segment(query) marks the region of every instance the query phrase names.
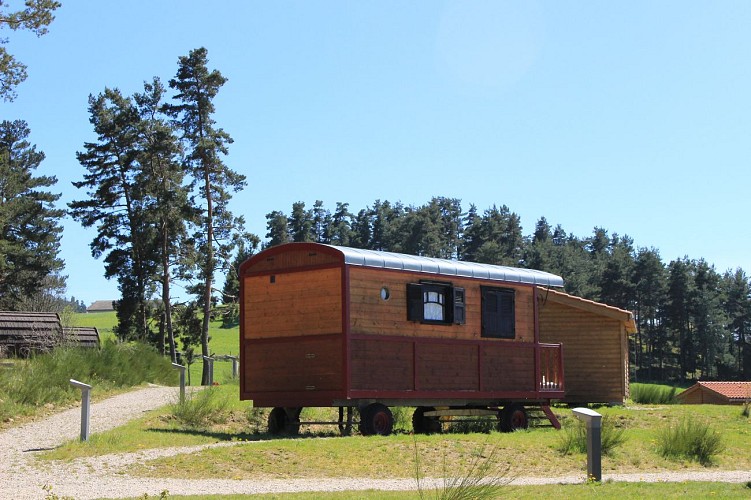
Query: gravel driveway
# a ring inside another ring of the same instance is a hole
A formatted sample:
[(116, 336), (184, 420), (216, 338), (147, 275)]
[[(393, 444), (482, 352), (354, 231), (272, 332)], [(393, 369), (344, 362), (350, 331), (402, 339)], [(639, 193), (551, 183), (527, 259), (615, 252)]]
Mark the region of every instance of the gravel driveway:
[[(369, 479), (231, 480), (199, 479), (195, 480), (131, 477), (122, 473), (120, 467), (154, 458), (195, 452), (210, 447), (235, 446), (252, 446), (253, 442), (237, 442), (178, 448), (147, 450), (140, 452), (81, 459), (52, 465), (36, 461), (34, 455), (40, 451), (52, 448), (68, 440), (78, 438), (80, 431), (80, 406), (55, 415), (49, 418), (0, 433), (0, 499), (45, 499), (44, 485), (51, 485), (53, 494), (81, 499), (137, 497), (146, 493), (157, 497), (165, 489), (172, 495), (279, 493), (284, 492), (361, 490), (365, 489), (402, 490), (416, 489), (414, 479)], [(120, 395), (91, 406), (91, 434), (116, 427), (146, 412), (177, 400), (178, 388), (155, 386)], [(676, 472), (664, 472), (656, 474), (605, 474), (602, 480), (629, 481), (708, 481), (741, 482), (751, 481), (751, 471), (703, 471), (686, 473)], [(585, 479), (585, 472), (575, 476), (536, 478), (516, 478), (512, 484), (580, 483)], [(430, 487), (430, 481), (423, 481), (423, 487)]]

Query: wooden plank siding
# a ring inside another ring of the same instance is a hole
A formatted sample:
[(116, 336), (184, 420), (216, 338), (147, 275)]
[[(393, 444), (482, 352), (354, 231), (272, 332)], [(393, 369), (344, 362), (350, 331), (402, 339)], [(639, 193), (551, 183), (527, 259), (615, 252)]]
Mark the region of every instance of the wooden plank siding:
[(285, 252), (276, 253), (263, 260), (258, 260), (253, 264), (252, 273), (269, 273), (280, 270), (287, 271), (318, 266), (332, 265), (342, 262), (337, 256), (329, 253), (306, 250), (285, 249)]
[(245, 277), (245, 297), (243, 302), (245, 327), (243, 330), (245, 339), (257, 339), (342, 333), (342, 311), (341, 268), (328, 268)]
[[(349, 290), (350, 302), (350, 329), (353, 334), (364, 334), (426, 338), (438, 338), (472, 340), (481, 340), (481, 299), (480, 284), (495, 285), (484, 281), (469, 279), (442, 277), (439, 281), (449, 283), (454, 286), (465, 288), (466, 298), (466, 323), (462, 325), (452, 324), (426, 324), (407, 320), (407, 283), (419, 283), (427, 277), (423, 274), (352, 266), (350, 270)], [(516, 337), (512, 339), (482, 339), (494, 342), (534, 342), (534, 311), (532, 286), (514, 286), (498, 283), (498, 287), (515, 289), (515, 327)], [(388, 300), (381, 299), (380, 292), (383, 287), (389, 288), (390, 296)]]
[(623, 353), (625, 338), (625, 331), (621, 321), (549, 300), (540, 304), (539, 319), (540, 342), (563, 343), (564, 369), (566, 389), (565, 401), (583, 403), (605, 402), (623, 403), (627, 385), (626, 373), (624, 369), (624, 358), (627, 367), (627, 353)]
[(294, 342), (284, 341), (254, 341), (246, 354), (246, 369), (243, 375), (246, 386), (256, 393), (314, 391), (329, 391), (342, 389), (343, 373), (342, 336), (332, 336), (295, 338)]
[[(538, 384), (544, 371), (557, 370), (556, 382), (560, 383), (560, 347), (538, 345), (536, 321), (536, 287), (529, 281), (506, 282), (488, 278), (464, 277), (420, 270), (418, 262), (386, 256), (382, 262), (371, 251), (360, 261), (356, 253), (316, 244), (293, 244), (270, 248), (241, 265), (241, 399), (253, 399), (256, 406), (324, 406), (361, 401), (454, 401), (457, 405), (484, 402), (496, 405), (505, 400), (543, 400), (562, 396), (562, 385), (549, 386), (543, 391)], [(408, 320), (407, 284), (422, 282), (443, 283), (464, 290), (463, 324)], [(514, 338), (482, 338), (482, 287), (514, 290)], [(395, 269), (387, 265), (397, 262), (409, 267)], [(542, 350), (552, 361), (541, 362)], [(387, 298), (382, 298), (382, 288), (388, 288)], [(426, 258), (424, 269), (432, 269)]]

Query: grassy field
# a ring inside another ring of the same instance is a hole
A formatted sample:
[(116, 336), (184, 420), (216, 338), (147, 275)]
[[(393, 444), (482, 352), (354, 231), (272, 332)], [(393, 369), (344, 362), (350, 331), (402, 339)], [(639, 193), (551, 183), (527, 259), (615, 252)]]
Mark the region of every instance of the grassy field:
[[(201, 452), (160, 459), (133, 466), (128, 472), (136, 475), (192, 478), (269, 479), (332, 477), (409, 478), (414, 476), (415, 464), (419, 462), (425, 476), (439, 476), (465, 473), (476, 458), (486, 456), (492, 451), (497, 467), (510, 476), (555, 476), (579, 474), (586, 469), (586, 455), (581, 453), (562, 455), (557, 448), (565, 433), (548, 428), (537, 428), (515, 433), (450, 433), (414, 436), (408, 433), (408, 413), (401, 417), (398, 433), (387, 437), (338, 436), (333, 426), (303, 426), (299, 437), (285, 439), (273, 438), (265, 433), (265, 411), (251, 411), (248, 403), (237, 401), (237, 385), (228, 384), (215, 389), (217, 395), (228, 399), (228, 410), (221, 422), (201, 428), (187, 428), (179, 424), (165, 407), (121, 428), (96, 436), (88, 443), (71, 442), (45, 455), (47, 459), (68, 459), (166, 446), (183, 446), (232, 441), (240, 443), (230, 448), (213, 448)], [(741, 408), (734, 406), (633, 405), (625, 407), (603, 407), (597, 409), (614, 425), (623, 428), (627, 441), (603, 459), (603, 473), (657, 473), (665, 471), (712, 470), (751, 470), (751, 420), (741, 415)], [(689, 416), (708, 424), (722, 436), (723, 450), (708, 467), (686, 459), (670, 460), (657, 454), (656, 443), (660, 429)], [(565, 426), (576, 425), (571, 411), (563, 406), (554, 410)], [(321, 409), (306, 409), (302, 420), (334, 418), (333, 413), (321, 414)]]
[[(617, 499), (633, 499), (656, 498), (664, 499), (749, 498), (751, 490), (746, 484), (687, 482), (685, 483), (615, 483), (564, 485), (504, 486), (498, 491), (501, 497), (518, 499), (565, 498), (588, 499), (592, 498)], [(436, 492), (426, 491), (422, 497), (419, 492), (398, 492), (365, 490), (354, 492), (350, 491), (318, 493), (314, 492), (302, 493), (253, 495), (252, 499), (265, 500), (280, 499), (289, 500), (348, 500), (352, 498), (380, 500), (410, 500), (426, 498), (440, 498)], [(225, 495), (177, 496), (169, 495), (169, 499), (222, 500), (239, 500), (249, 498), (244, 495)]]

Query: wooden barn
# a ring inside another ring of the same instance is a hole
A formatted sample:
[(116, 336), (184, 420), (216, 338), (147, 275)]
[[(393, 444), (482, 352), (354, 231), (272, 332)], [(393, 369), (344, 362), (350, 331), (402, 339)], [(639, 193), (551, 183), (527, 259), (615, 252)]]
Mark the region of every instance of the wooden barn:
[[(299, 425), (300, 409), (307, 406), (339, 406), (341, 427), (343, 410), (360, 409), (360, 430), (365, 434), (389, 434), (393, 420), (389, 406), (416, 406), (413, 422), (417, 433), (437, 429), (441, 417), (452, 415), (496, 415), (503, 431), (527, 426), (527, 408), (538, 407), (558, 426), (549, 407), (550, 401), (567, 399), (570, 373), (576, 402), (623, 401), (627, 390), (627, 352), (625, 338), (633, 322), (629, 313), (554, 291), (564, 285), (561, 277), (538, 271), (308, 243), (294, 243), (273, 247), (250, 258), (241, 267), (241, 399), (253, 400), (256, 407), (273, 407), (268, 424), (271, 432), (294, 431)], [(568, 367), (568, 359), (586, 365)]]
[(63, 335), (59, 315), (55, 313), (0, 311), (0, 349), (4, 355), (26, 356), (33, 351), (46, 351), (63, 341)]
[(743, 404), (751, 401), (751, 382), (704, 382), (700, 381), (677, 395), (677, 399), (684, 404)]

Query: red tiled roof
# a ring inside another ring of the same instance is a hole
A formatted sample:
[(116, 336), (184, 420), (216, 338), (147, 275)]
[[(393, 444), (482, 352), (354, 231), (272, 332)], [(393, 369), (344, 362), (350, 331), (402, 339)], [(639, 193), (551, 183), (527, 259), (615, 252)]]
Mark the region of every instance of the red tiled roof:
[(713, 391), (730, 399), (741, 399), (739, 400), (751, 399), (751, 382), (703, 382), (701, 381), (696, 384), (709, 390)]

